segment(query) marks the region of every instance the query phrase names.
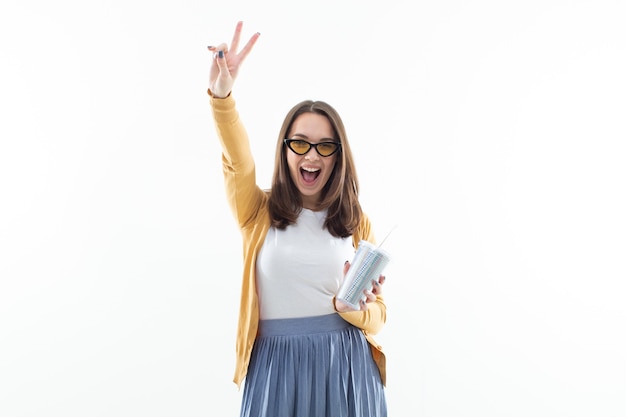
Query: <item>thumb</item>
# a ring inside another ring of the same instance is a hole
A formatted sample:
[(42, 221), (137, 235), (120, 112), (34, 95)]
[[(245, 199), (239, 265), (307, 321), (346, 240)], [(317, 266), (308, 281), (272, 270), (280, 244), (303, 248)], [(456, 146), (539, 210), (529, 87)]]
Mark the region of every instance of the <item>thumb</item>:
[(212, 90), (213, 94), (217, 97), (225, 97), (229, 95), (232, 89), (233, 83), (233, 79), (230, 73), (226, 59), (223, 50), (219, 50), (216, 54), (217, 55), (215, 59), (219, 72), (216, 79)]
[(228, 75), (228, 69), (227, 62), (226, 62), (224, 50), (220, 50), (216, 52), (216, 62), (220, 71), (220, 72), (225, 71)]

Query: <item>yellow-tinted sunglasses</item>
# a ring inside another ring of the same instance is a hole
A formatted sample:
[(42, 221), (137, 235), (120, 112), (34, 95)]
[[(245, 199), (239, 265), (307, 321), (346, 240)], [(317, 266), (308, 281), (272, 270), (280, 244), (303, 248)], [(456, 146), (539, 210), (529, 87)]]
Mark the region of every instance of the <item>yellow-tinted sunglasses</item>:
[(338, 151), (341, 147), (340, 143), (328, 141), (314, 144), (301, 139), (284, 139), (284, 142), (290, 150), (299, 155), (304, 155), (308, 153), (312, 146), (314, 148), (321, 157), (328, 157), (332, 155)]

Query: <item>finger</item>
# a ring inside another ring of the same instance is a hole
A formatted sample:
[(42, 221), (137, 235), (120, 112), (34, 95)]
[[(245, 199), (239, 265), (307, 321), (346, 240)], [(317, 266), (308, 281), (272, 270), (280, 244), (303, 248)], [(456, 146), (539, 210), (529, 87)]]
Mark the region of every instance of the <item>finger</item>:
[(375, 294), (379, 294), (381, 291), (381, 285), (378, 281), (374, 280), (372, 280), (372, 293)]
[(240, 38), (243, 22), (239, 21), (236, 26), (234, 34), (232, 39), (231, 46), (231, 50), (235, 52), (236, 53), (238, 46)]
[(365, 300), (361, 300), (360, 303), (360, 310), (362, 311), (366, 311), (368, 310), (368, 306)]
[(239, 52), (239, 56), (243, 59), (247, 56), (252, 49), (260, 35), (260, 33), (256, 32), (249, 40), (241, 51)]
[(347, 270), (348, 271), (350, 267), (350, 263), (349, 261), (345, 261), (343, 269), (343, 273), (344, 275), (347, 274)]
[(228, 45), (225, 43), (220, 43), (219, 45), (215, 46), (207, 46), (207, 49), (212, 52), (216, 52), (220, 50), (223, 50), (224, 52), (228, 52)]
[(386, 277), (384, 275), (380, 275), (378, 282), (380, 285), (384, 284), (385, 280), (386, 282)]

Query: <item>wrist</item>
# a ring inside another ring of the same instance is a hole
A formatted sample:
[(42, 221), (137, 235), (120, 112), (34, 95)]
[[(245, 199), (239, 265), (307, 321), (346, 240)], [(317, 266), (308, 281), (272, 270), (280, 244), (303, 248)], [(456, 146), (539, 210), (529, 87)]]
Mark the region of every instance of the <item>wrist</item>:
[(223, 99), (228, 97), (229, 95), (230, 97), (231, 92), (229, 91), (225, 93), (216, 92), (211, 90), (211, 88), (210, 87), (207, 91), (208, 95), (213, 98), (218, 99)]

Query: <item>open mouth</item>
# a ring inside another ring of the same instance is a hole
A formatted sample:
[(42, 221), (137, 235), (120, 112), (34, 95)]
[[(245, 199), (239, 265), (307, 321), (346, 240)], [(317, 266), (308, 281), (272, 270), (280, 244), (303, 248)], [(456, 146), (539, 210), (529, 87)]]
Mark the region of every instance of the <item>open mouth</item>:
[(321, 172), (322, 171), (318, 168), (314, 168), (302, 167), (300, 170), (303, 180), (306, 183), (313, 183), (317, 179)]

